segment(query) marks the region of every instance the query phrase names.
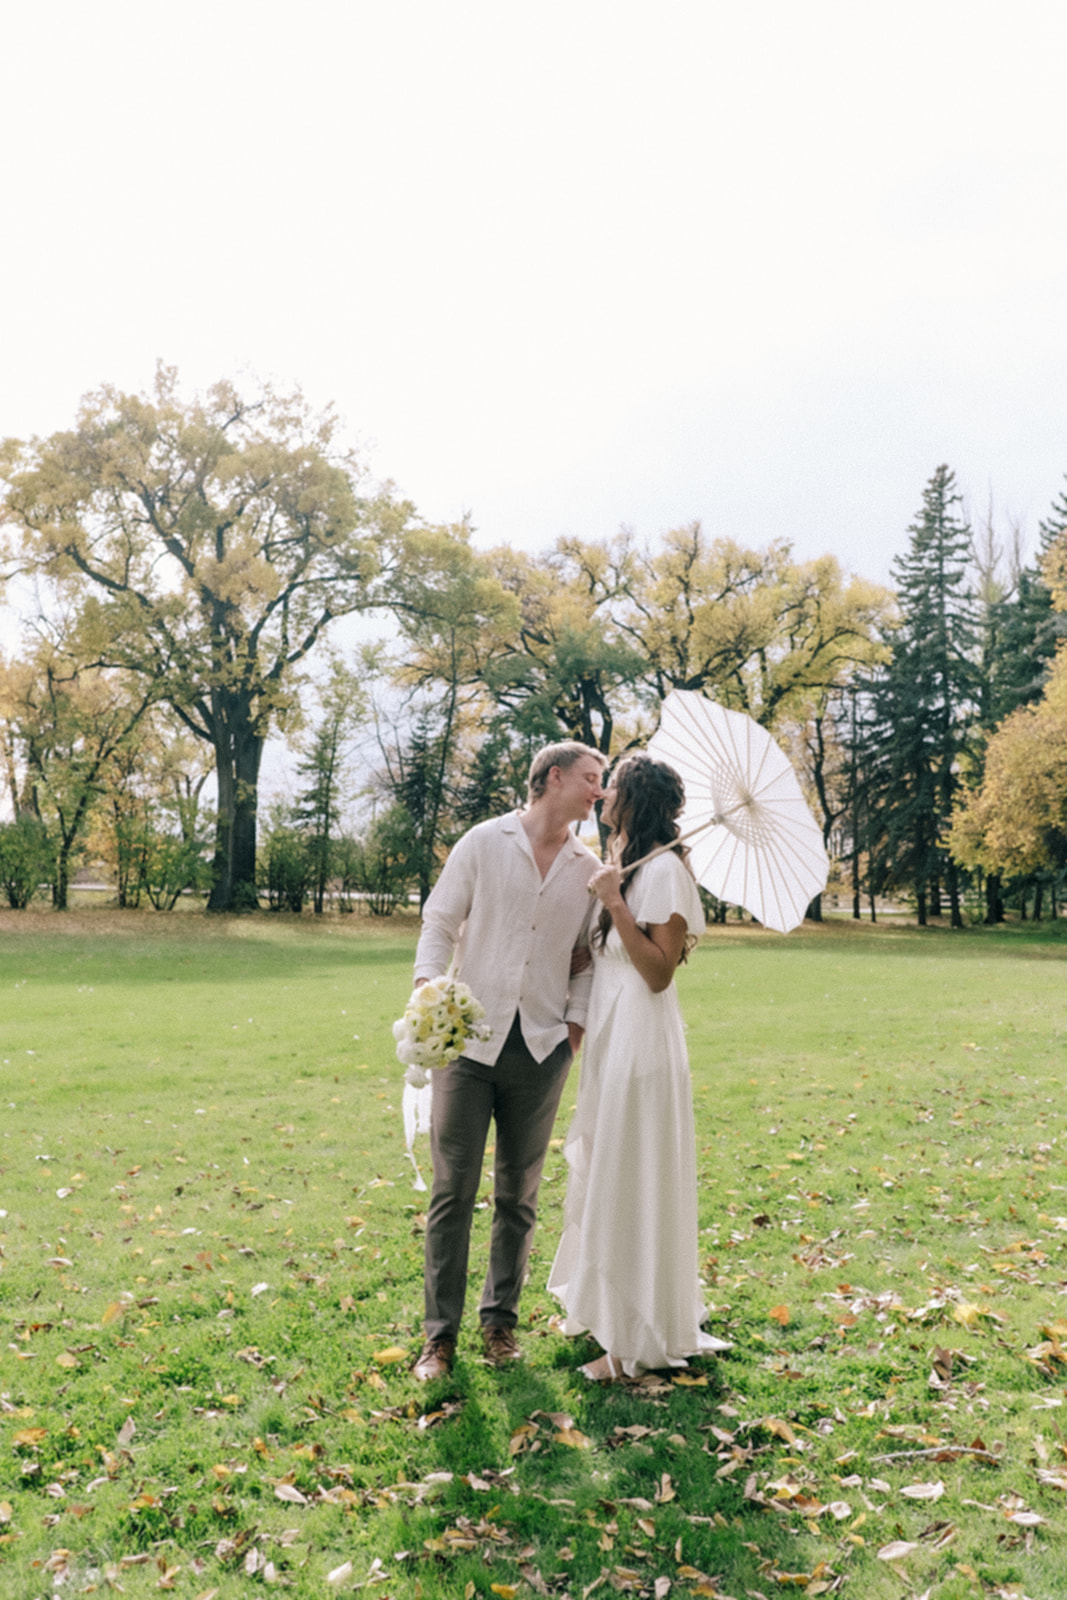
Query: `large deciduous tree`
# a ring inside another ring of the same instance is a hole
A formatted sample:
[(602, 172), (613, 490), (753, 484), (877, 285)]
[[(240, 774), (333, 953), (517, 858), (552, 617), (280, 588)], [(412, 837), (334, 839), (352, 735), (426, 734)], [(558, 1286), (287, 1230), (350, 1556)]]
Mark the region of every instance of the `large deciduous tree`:
[(210, 910), (244, 909), (255, 904), (256, 822), (260, 760), (267, 732), (285, 714), (291, 669), (306, 657), (332, 619), (365, 605), (378, 564), (379, 535), (403, 522), (408, 509), (365, 487), (361, 464), (338, 446), (334, 415), (313, 416), (300, 394), (281, 394), (265, 384), (250, 395), (225, 381), (189, 402), (179, 399), (175, 370), (160, 366), (151, 395), (129, 395), (109, 387), (87, 397), (71, 430), (23, 444), (7, 440), (2, 453), (8, 570), (32, 569), (75, 599), (81, 610), (83, 640), (94, 647), (101, 664), (131, 669), (157, 685), (186, 726), (213, 748), (219, 799)]
[(873, 643), (890, 610), (892, 597), (880, 586), (844, 574), (833, 556), (798, 563), (787, 540), (774, 541), (764, 550), (750, 550), (727, 538), (709, 539), (697, 522), (669, 532), (657, 550), (634, 550), (615, 607), (621, 631), (643, 653), (645, 680), (661, 698), (672, 688), (696, 689), (732, 708), (745, 711), (770, 730), (791, 718), (804, 718), (821, 696), (841, 687), (858, 664), (870, 661)]
[(634, 707), (634, 692), (646, 666), (644, 654), (620, 632), (614, 610), (630, 558), (626, 539), (604, 542), (564, 538), (545, 554), (532, 555), (502, 547), (488, 553), (488, 563), (517, 606), (517, 623), (510, 639), (503, 641), (486, 676), (489, 689), (514, 726), (534, 744), (572, 737), (609, 756), (615, 748), (619, 719)]

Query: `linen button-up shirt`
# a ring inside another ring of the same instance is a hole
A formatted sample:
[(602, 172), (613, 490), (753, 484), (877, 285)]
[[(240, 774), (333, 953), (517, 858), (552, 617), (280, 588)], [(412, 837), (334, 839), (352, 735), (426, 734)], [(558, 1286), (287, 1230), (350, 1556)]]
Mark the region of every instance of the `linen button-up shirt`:
[(451, 969), (452, 977), (467, 983), (484, 1008), (493, 1035), (486, 1041), (471, 1040), (464, 1053), (471, 1059), (490, 1065), (496, 1061), (517, 1012), (526, 1044), (535, 1060), (541, 1061), (566, 1037), (570, 1021), (584, 1026), (592, 977), (591, 969), (571, 979), (569, 972), (573, 946), (587, 940), (595, 902), (588, 892), (588, 881), (601, 863), (573, 834), (568, 835), (543, 880), (518, 811), (476, 825), (455, 844), (424, 907), (423, 926), (416, 952), (415, 978), (432, 979)]

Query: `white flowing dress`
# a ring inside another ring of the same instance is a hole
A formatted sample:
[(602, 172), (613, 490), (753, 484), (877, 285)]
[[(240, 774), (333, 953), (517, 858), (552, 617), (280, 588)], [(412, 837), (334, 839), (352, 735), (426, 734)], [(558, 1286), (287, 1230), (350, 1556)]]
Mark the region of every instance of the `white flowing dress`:
[[(696, 1159), (691, 1080), (676, 984), (655, 995), (632, 964), (614, 927), (603, 949), (594, 952), (594, 975), (575, 1116), (564, 1145), (570, 1171), (562, 1235), (547, 1287), (564, 1305), (566, 1333), (591, 1332), (605, 1350), (622, 1359), (626, 1373), (686, 1364), (685, 1357), (725, 1347), (700, 1330), (706, 1313), (698, 1278)], [(685, 918), (689, 933), (702, 932), (705, 920), (694, 879), (676, 853), (667, 852), (637, 869), (626, 901), (641, 926), (666, 923), (675, 912)]]

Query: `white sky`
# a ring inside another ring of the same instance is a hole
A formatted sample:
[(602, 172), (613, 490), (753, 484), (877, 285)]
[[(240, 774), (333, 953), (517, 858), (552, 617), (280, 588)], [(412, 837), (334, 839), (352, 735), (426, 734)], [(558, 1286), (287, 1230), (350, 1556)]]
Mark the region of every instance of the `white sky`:
[(50, 432), (71, 423), (79, 396), (106, 381), (141, 390), (160, 356), (193, 388), (247, 367), (338, 405), (379, 475), (393, 478), (430, 521), (471, 513), (481, 542), (544, 548), (562, 532), (602, 538), (626, 523), (651, 536), (688, 519), (757, 544), (788, 536), (803, 557), (834, 551), (850, 569), (884, 581), (935, 466), (952, 465), (976, 518), (993, 498), (1001, 525), (1021, 520), (1031, 543), (1067, 473), (1067, 120), (1067, 9), (1062, 0), (730, 0), (536, 0), (347, 0), (258, 1), (24, 0), (5, 14), (0, 90), (4, 233), (0, 254), (0, 435)]

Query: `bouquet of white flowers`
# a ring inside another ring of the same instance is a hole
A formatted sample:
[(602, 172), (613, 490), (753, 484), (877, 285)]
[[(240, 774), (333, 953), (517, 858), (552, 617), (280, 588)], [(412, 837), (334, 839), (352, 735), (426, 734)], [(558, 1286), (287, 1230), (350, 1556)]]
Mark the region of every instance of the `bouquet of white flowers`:
[(466, 984), (441, 976), (414, 989), (400, 1019), (393, 1024), (397, 1058), (409, 1069), (430, 1069), (444, 1067), (461, 1055), (470, 1039), (486, 1040), (492, 1032), (483, 1021), (484, 1009)]

